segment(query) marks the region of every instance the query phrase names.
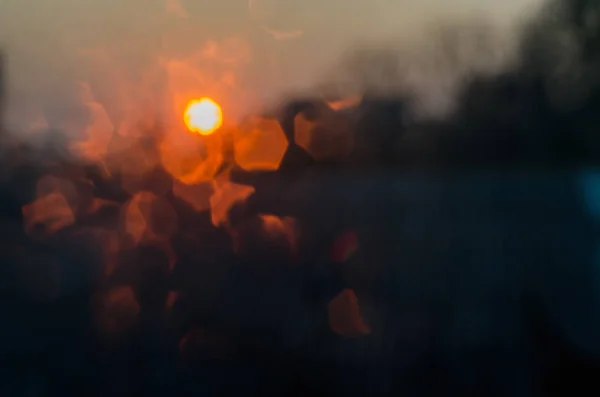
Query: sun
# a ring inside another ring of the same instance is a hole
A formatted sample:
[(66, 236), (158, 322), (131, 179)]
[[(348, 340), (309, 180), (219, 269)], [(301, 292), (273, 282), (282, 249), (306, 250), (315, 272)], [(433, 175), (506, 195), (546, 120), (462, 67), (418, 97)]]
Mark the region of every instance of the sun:
[(184, 122), (190, 131), (203, 135), (210, 135), (222, 125), (222, 111), (219, 105), (211, 99), (207, 97), (190, 101), (187, 106), (184, 113)]

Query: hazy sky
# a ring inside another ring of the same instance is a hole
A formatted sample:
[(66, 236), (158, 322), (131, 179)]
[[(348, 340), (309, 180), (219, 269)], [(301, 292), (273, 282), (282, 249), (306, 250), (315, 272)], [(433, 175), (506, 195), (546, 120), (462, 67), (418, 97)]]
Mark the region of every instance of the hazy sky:
[[(323, 70), (337, 59), (344, 50), (358, 41), (413, 36), (418, 40), (420, 28), (433, 21), (467, 15), (484, 15), (500, 23), (516, 21), (541, 0), (237, 0), (0, 0), (0, 43), (9, 53), (11, 107), (9, 117), (13, 123), (25, 120), (40, 109), (48, 119), (61, 119), (77, 104), (78, 83), (89, 81), (95, 97), (103, 96), (118, 95), (114, 75), (133, 82), (155, 65), (159, 57), (164, 59), (188, 57), (203, 51), (205, 55), (213, 53), (232, 61), (206, 67), (228, 82), (234, 74), (236, 85), (254, 91), (257, 97), (269, 97), (295, 86), (302, 86), (316, 80)], [(105, 54), (102, 62), (88, 54)], [(210, 52), (208, 40), (212, 40), (217, 51)], [(204, 60), (195, 65), (202, 70)]]

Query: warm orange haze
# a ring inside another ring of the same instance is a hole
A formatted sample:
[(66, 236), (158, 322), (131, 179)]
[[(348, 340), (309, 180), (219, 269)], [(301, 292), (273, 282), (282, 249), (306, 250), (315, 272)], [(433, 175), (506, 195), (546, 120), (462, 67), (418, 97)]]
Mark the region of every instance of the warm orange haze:
[[(339, 232), (303, 218), (305, 204), (296, 198), (313, 194), (314, 173), (287, 173), (297, 164), (346, 164), (361, 143), (354, 128), (363, 92), (372, 87), (386, 91), (398, 88), (423, 95), (425, 107), (447, 109), (452, 86), (427, 61), (437, 42), (420, 38), (427, 22), (447, 10), (474, 8), (475, 0), (453, 0), (453, 6), (438, 7), (442, 0), (408, 0), (401, 2), (354, 0), (338, 2), (307, 0), (299, 7), (291, 0), (228, 0), (221, 2), (182, 0), (106, 0), (102, 2), (90, 0), (0, 0), (0, 40), (1, 50), (7, 52), (6, 110), (0, 128), (18, 143), (31, 144), (35, 164), (46, 155), (44, 144), (58, 150), (50, 168), (42, 161), (37, 174), (27, 175), (27, 193), (19, 207), (26, 238), (44, 246), (81, 237), (98, 251), (100, 288), (93, 298), (94, 321), (102, 337), (111, 337), (135, 328), (142, 317), (156, 308), (159, 318), (171, 318), (173, 306), (200, 291), (206, 309), (226, 295), (227, 272), (258, 264), (257, 271), (272, 269), (275, 274), (300, 271), (305, 258), (324, 248), (334, 266), (358, 263), (366, 247), (352, 223)], [(370, 324), (368, 307), (360, 293), (345, 287), (323, 305), (331, 332), (346, 338), (359, 338), (380, 330), (376, 321)], [(345, 53), (391, 37), (384, 47), (395, 54), (400, 46), (406, 63), (392, 79), (358, 57), (346, 61)], [(21, 273), (32, 276), (32, 291), (53, 300), (59, 297), (62, 268), (54, 280), (28, 268)], [(287, 116), (285, 105), (296, 96), (315, 99), (314, 111)], [(160, 282), (161, 293), (140, 293), (148, 269)], [(182, 354), (191, 348), (194, 330), (185, 330), (179, 348)], [(298, 212), (282, 213), (274, 203), (303, 207)], [(43, 271), (54, 271), (53, 263), (40, 262)], [(534, 2), (539, 0), (505, 0), (502, 4)], [(478, 59), (467, 47), (465, 58)], [(186, 275), (190, 268), (200, 276)], [(280, 266), (294, 265), (280, 273)], [(157, 300), (164, 291), (164, 303)], [(150, 305), (142, 301), (151, 295)]]
[[(600, 48), (600, 0), (449, 0), (0, 0), (0, 295), (0, 355), (5, 360), (0, 396), (61, 396), (298, 395), (571, 395), (573, 385), (600, 388), (600, 277), (597, 271), (600, 216)], [(542, 1), (553, 4), (541, 13), (524, 12)]]
[(198, 133), (202, 135), (209, 135), (219, 128), (222, 124), (222, 111), (219, 105), (210, 98), (201, 98), (203, 99), (190, 101), (184, 113), (184, 120), (186, 125), (190, 131)]
[[(433, 4), (442, 0), (425, 0), (417, 11), (413, 5), (374, 4), (361, 0), (347, 0), (354, 7), (340, 7), (332, 1), (299, 8), (290, 1), (257, 0), (247, 1), (226, 1), (227, 6), (214, 4), (209, 9), (197, 2), (172, 0), (141, 3), (141, 0), (101, 3), (85, 0), (75, 3), (57, 0), (52, 4), (62, 4), (65, 11), (47, 18), (42, 0), (30, 0), (41, 8), (35, 12), (26, 12), (22, 0), (2, 0), (0, 6), (0, 37), (9, 37), (7, 69), (11, 72), (7, 92), (5, 127), (17, 140), (39, 145), (59, 139), (46, 139), (53, 134), (63, 134), (68, 151), (76, 160), (99, 168), (105, 177), (117, 179), (128, 194), (152, 193), (157, 200), (172, 188), (175, 195), (199, 212), (211, 210), (214, 225), (227, 224), (227, 210), (237, 201), (244, 201), (253, 189), (233, 183), (222, 169), (237, 168), (247, 171), (277, 171), (290, 144), (297, 144), (316, 160), (340, 159), (352, 152), (355, 143), (348, 119), (340, 110), (358, 105), (363, 82), (347, 81), (333, 66), (346, 50), (366, 41), (415, 36), (445, 8)], [(51, 233), (77, 221), (79, 214), (71, 181), (54, 181), (57, 187), (41, 191), (34, 201), (23, 208), (28, 231), (43, 223)], [(321, 108), (318, 122), (298, 115), (293, 121), (296, 142), (288, 142), (278, 119), (256, 115), (288, 96), (321, 87), (322, 82), (334, 92), (317, 93), (330, 101)], [(126, 234), (137, 235), (152, 222), (132, 222), (145, 217), (127, 216)], [(498, 19), (509, 20), (522, 6), (539, 0), (506, 0), (513, 3)], [(417, 88), (439, 98), (438, 90), (429, 90), (429, 78), (414, 79)], [(452, 10), (474, 8), (465, 0), (453, 0)], [(160, 184), (152, 179), (161, 172), (168, 174)], [(414, 24), (404, 23), (408, 9)], [(134, 199), (122, 208), (138, 208)], [(126, 10), (136, 10), (135, 19)]]

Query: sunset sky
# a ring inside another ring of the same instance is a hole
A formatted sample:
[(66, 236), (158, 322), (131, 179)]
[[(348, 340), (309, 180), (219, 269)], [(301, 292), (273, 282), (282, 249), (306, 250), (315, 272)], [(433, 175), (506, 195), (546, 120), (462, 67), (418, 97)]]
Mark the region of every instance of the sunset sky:
[[(419, 40), (419, 32), (425, 26), (441, 19), (482, 15), (502, 24), (514, 22), (531, 12), (540, 0), (381, 0), (222, 0), (218, 1), (182, 0), (1, 0), (0, 5), (0, 43), (10, 55), (10, 101), (9, 119), (18, 123), (34, 104), (48, 117), (60, 119), (76, 102), (77, 85), (83, 81), (90, 82), (93, 91), (106, 89), (115, 83), (105, 77), (113, 73), (89, 58), (89, 51), (100, 51), (111, 56), (111, 68), (118, 69), (123, 76), (139, 77), (140, 71), (150, 69), (158, 59), (181, 58), (206, 50), (212, 45), (227, 56), (240, 57), (239, 65), (232, 66), (236, 59), (229, 62), (236, 85), (243, 86), (259, 99), (271, 98), (285, 92), (309, 85), (320, 78), (345, 50), (358, 42), (407, 37)], [(96, 81), (91, 83), (89, 70), (94, 70)]]

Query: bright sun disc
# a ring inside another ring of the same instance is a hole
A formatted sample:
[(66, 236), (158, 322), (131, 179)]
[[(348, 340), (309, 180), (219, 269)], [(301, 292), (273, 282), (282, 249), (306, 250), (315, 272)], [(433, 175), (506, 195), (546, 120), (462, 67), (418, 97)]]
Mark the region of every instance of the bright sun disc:
[(203, 99), (190, 101), (184, 113), (184, 121), (189, 130), (204, 135), (209, 135), (219, 128), (222, 124), (222, 111), (219, 105), (209, 98), (201, 98)]

